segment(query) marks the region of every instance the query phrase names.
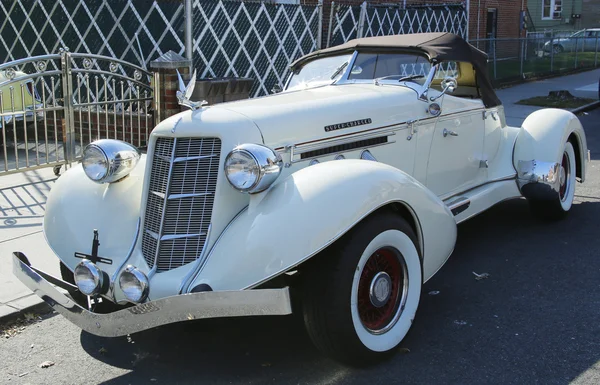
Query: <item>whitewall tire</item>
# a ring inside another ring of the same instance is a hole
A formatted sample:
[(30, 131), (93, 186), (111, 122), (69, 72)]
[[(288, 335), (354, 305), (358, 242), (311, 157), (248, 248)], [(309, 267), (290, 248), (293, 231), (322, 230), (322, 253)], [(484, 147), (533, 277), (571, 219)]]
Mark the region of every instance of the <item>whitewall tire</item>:
[(338, 241), (333, 247), (313, 261), (304, 283), (303, 311), (306, 328), (314, 344), (325, 354), (341, 362), (352, 365), (363, 365), (372, 363), (388, 357), (402, 341), (410, 330), (418, 308), (422, 287), (422, 269), (416, 234), (404, 219), (392, 212), (381, 212), (366, 219)]

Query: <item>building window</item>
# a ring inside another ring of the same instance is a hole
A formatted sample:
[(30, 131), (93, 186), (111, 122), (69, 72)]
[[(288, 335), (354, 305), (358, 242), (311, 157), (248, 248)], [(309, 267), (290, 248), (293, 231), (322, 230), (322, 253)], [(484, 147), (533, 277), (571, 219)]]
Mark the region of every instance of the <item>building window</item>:
[(562, 19), (562, 0), (542, 0), (542, 19), (545, 20)]

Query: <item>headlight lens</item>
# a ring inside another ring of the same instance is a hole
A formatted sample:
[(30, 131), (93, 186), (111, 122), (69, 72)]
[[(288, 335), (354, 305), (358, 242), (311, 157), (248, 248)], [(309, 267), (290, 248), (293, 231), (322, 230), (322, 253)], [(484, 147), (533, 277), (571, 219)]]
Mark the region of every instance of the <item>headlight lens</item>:
[(132, 265), (128, 265), (124, 271), (121, 274), (119, 278), (119, 285), (125, 296), (130, 301), (136, 303), (142, 303), (147, 297), (149, 289), (149, 284), (147, 276)]
[(74, 270), (74, 279), (77, 286), (84, 295), (90, 296), (98, 294), (101, 292), (104, 282), (104, 274), (95, 264), (88, 260), (85, 259), (78, 264)]
[(99, 183), (109, 183), (117, 181), (123, 178), (129, 174), (137, 164), (141, 155), (140, 151), (135, 147), (128, 143), (122, 141), (110, 139), (104, 139), (93, 142), (84, 148), (82, 162), (83, 168), (87, 176), (93, 181)]
[(107, 174), (109, 169), (109, 163), (107, 158), (103, 151), (99, 147), (93, 146), (87, 146), (84, 150), (82, 164), (87, 176), (92, 180), (97, 182), (102, 180)]
[(226, 157), (224, 167), (226, 176), (229, 182), (233, 187), (242, 192), (256, 193), (266, 190), (277, 178), (281, 172), (283, 163), (280, 155), (273, 150), (265, 146), (256, 144), (243, 144), (233, 149)]

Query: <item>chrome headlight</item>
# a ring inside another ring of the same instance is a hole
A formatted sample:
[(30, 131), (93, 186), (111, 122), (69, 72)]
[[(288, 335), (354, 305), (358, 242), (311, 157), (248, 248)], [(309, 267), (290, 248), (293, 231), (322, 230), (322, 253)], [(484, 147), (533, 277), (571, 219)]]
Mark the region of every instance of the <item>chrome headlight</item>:
[(265, 146), (256, 144), (244, 144), (234, 148), (226, 157), (224, 166), (226, 178), (233, 187), (242, 192), (257, 193), (265, 190), (277, 179), (281, 172), (283, 163), (280, 154)]
[(74, 281), (81, 292), (85, 295), (90, 296), (99, 294), (104, 290), (105, 278), (105, 273), (98, 268), (95, 264), (85, 258), (84, 260), (77, 265), (74, 270)]
[(110, 139), (103, 139), (94, 142), (86, 146), (83, 152), (82, 166), (87, 176), (93, 181), (99, 183), (110, 183), (119, 180), (128, 175), (137, 164), (141, 155), (140, 151), (135, 147), (128, 143), (122, 141)]
[(119, 285), (125, 296), (130, 302), (139, 303), (143, 302), (147, 298), (149, 290), (149, 284), (147, 276), (142, 272), (133, 266), (128, 265), (119, 277)]

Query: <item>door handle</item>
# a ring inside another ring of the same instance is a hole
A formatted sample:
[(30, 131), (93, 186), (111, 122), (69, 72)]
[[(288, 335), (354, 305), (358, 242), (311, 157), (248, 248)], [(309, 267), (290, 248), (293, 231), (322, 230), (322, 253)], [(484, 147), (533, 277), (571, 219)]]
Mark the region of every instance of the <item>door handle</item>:
[(449, 135), (453, 136), (457, 136), (460, 135), (456, 132), (451, 130), (448, 130), (444, 128), (443, 132), (443, 136), (446, 137)]

